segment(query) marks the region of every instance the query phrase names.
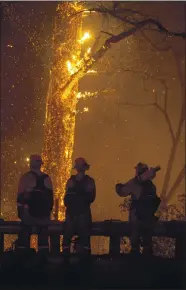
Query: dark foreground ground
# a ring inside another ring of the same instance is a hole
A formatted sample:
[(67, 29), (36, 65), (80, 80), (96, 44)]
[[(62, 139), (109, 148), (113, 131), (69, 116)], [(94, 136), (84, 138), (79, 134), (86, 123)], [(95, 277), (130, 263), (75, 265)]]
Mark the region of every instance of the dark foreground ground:
[(88, 260), (87, 258), (80, 261), (79, 257), (73, 255), (66, 262), (62, 256), (48, 256), (47, 261), (35, 254), (31, 253), (20, 257), (10, 254), (1, 260), (0, 279), (0, 290), (11, 289), (39, 290), (46, 289), (92, 289), (166, 289), (185, 289), (185, 285), (183, 265), (181, 266), (180, 261), (173, 259), (165, 259), (158, 257), (147, 258), (142, 256), (138, 257), (134, 257), (130, 255), (111, 256), (107, 255), (99, 256), (91, 256)]

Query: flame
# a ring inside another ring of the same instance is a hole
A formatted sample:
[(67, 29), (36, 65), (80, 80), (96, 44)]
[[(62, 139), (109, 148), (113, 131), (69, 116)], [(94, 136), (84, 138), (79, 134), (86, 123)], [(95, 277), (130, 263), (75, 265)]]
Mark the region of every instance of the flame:
[(77, 73), (78, 68), (74, 67), (70, 61), (68, 60), (66, 63), (68, 71), (70, 74), (71, 75), (75, 73), (76, 71)]
[(90, 54), (91, 50), (91, 48), (90, 46), (87, 50), (87, 54)]
[(85, 91), (84, 93), (80, 92), (79, 91), (76, 95), (77, 100), (90, 98), (91, 97), (96, 97), (98, 93), (97, 91), (95, 92), (91, 92)]
[(81, 39), (80, 38), (79, 43), (81, 43), (81, 44), (85, 42), (86, 40), (91, 38), (91, 36), (89, 32), (85, 32)]

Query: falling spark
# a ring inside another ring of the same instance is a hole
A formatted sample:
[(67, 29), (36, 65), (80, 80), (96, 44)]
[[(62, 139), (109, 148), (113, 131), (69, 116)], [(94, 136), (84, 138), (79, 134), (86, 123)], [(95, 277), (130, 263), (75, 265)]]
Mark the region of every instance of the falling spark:
[(84, 107), (83, 111), (86, 112), (90, 111), (89, 110), (89, 108), (88, 107)]
[(13, 45), (9, 44), (8, 43), (7, 47), (12, 48), (13, 48)]
[(77, 99), (81, 99), (82, 97), (82, 96), (81, 92), (78, 92), (77, 95)]

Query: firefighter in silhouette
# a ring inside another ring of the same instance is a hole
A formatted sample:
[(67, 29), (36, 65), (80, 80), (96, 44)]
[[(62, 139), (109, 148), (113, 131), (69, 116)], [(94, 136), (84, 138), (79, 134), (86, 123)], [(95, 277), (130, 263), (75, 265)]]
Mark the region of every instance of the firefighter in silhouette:
[(50, 216), (52, 211), (53, 205), (53, 188), (51, 179), (48, 175), (41, 171), (42, 161), (41, 156), (37, 155), (30, 155), (30, 170), (21, 177), (19, 182), (17, 198), (17, 204), (18, 216), (21, 221), (21, 230), (19, 234), (17, 243), (17, 248), (21, 249), (30, 248), (30, 236), (29, 232), (31, 226), (39, 226), (40, 230), (38, 237), (38, 251), (48, 251), (48, 241), (47, 226), (50, 220)]
[(136, 254), (140, 253), (140, 245), (144, 246), (143, 247), (143, 254), (152, 254), (152, 237), (153, 229), (156, 219), (154, 215), (160, 203), (160, 199), (156, 194), (156, 187), (151, 180), (156, 176), (156, 172), (161, 169), (158, 167), (154, 168), (150, 168), (145, 164), (139, 162), (135, 168), (135, 177), (126, 183), (122, 184), (120, 183), (116, 185), (116, 191), (119, 196), (124, 197), (131, 196), (131, 202), (129, 214), (129, 221), (131, 224), (131, 231), (132, 229), (131, 238), (131, 252)]
[(91, 203), (95, 200), (96, 194), (96, 190), (95, 183), (94, 179), (87, 175), (85, 173), (90, 167), (84, 158), (76, 158), (74, 168), (77, 171), (76, 175), (72, 175), (67, 182), (66, 187), (66, 193), (64, 199), (64, 203), (66, 207), (66, 216), (64, 232), (63, 241), (63, 253), (70, 253), (70, 247), (72, 238), (76, 233), (79, 237), (79, 241), (82, 247), (82, 253), (90, 253), (90, 233), (92, 220), (90, 207)]

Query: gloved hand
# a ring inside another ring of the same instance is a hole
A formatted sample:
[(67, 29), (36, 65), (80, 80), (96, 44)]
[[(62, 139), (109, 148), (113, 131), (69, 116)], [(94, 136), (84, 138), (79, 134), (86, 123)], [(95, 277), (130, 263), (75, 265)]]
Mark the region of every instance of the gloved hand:
[(156, 177), (156, 172), (154, 168), (150, 168), (150, 169), (146, 171), (142, 174), (138, 176), (138, 178), (140, 181), (144, 181), (151, 180)]
[(119, 193), (123, 186), (123, 184), (122, 183), (118, 183), (117, 185), (116, 183), (115, 189), (117, 193)]

